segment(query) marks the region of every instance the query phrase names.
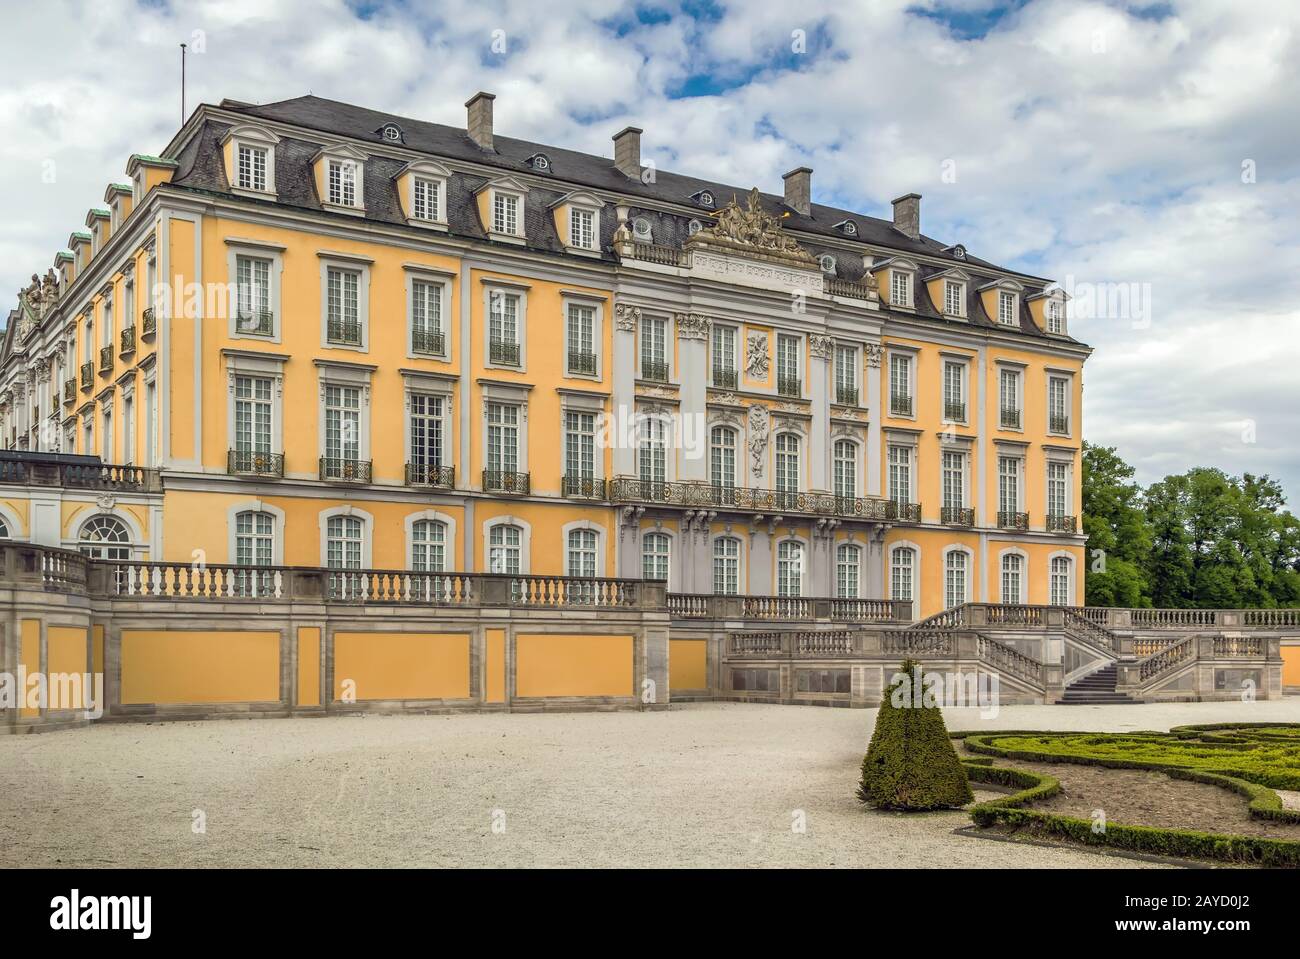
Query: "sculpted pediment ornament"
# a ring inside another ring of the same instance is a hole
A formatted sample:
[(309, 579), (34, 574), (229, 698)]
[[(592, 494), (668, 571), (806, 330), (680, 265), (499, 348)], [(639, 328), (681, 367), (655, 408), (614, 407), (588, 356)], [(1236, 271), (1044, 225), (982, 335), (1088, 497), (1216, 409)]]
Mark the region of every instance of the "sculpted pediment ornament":
[(735, 197), (717, 213), (712, 224), (699, 231), (689, 240), (687, 244), (715, 244), (734, 248), (742, 252), (747, 251), (775, 255), (809, 264), (816, 262), (811, 254), (802, 248), (793, 237), (784, 233), (779, 219), (762, 208), (758, 189), (754, 187), (749, 193), (746, 207), (742, 208)]
[(764, 332), (750, 331), (747, 337), (746, 350), (746, 370), (750, 377), (756, 379), (767, 379), (769, 367), (768, 344), (768, 337)]

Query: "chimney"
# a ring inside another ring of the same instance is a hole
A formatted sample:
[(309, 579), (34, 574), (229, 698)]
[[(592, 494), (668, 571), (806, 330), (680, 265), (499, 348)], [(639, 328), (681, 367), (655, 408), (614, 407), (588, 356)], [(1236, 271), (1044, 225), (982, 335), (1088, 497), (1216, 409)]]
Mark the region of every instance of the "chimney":
[(614, 162), (617, 169), (631, 179), (639, 179), (641, 174), (640, 149), (640, 137), (643, 130), (629, 125), (613, 136), (614, 148)]
[(493, 150), (493, 94), (480, 91), (466, 102), (467, 112), (467, 131), (471, 140), (483, 150)]
[(784, 200), (786, 205), (797, 213), (806, 216), (810, 214), (811, 191), (811, 181), (812, 169), (807, 167), (799, 167), (783, 175), (784, 185)]
[(921, 195), (914, 193), (909, 193), (893, 200), (893, 224), (895, 228), (912, 239), (918, 239), (920, 235), (920, 207)]

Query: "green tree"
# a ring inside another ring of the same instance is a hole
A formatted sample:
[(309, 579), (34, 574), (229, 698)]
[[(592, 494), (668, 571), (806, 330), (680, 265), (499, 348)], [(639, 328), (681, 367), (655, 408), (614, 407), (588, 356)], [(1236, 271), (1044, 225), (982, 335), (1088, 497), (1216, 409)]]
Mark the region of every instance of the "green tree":
[(1151, 606), (1150, 585), (1145, 567), (1152, 545), (1151, 531), (1142, 507), (1142, 490), (1132, 479), (1136, 471), (1119, 457), (1114, 447), (1100, 447), (1085, 443), (1083, 452), (1082, 517), (1083, 532), (1087, 535), (1085, 591), (1087, 605), (1133, 607)]

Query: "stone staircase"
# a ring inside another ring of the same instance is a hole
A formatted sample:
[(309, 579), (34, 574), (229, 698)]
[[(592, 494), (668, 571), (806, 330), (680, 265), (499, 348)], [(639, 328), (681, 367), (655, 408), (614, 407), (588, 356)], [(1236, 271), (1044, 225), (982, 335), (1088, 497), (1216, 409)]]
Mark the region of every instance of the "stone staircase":
[(1111, 704), (1132, 704), (1138, 702), (1130, 696), (1116, 691), (1117, 677), (1117, 663), (1112, 662), (1098, 671), (1091, 673), (1068, 685), (1058, 703), (1063, 704), (1090, 705)]

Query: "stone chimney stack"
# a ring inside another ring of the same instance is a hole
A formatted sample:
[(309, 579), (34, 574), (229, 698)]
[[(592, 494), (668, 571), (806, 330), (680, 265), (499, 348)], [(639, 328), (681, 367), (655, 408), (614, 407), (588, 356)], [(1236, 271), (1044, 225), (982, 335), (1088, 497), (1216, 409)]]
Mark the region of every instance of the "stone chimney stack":
[(640, 147), (640, 139), (643, 129), (629, 126), (613, 136), (614, 148), (614, 162), (617, 169), (629, 178), (639, 179), (641, 174)]
[(909, 193), (893, 200), (893, 224), (895, 228), (912, 239), (918, 239), (920, 235), (920, 207), (921, 195), (914, 193)]
[(797, 213), (806, 216), (810, 214), (811, 206), (811, 183), (812, 169), (807, 167), (799, 167), (783, 175), (784, 185), (784, 200), (786, 205)]
[(483, 150), (493, 150), (493, 94), (480, 91), (466, 102), (467, 112), (467, 131), (472, 141)]

